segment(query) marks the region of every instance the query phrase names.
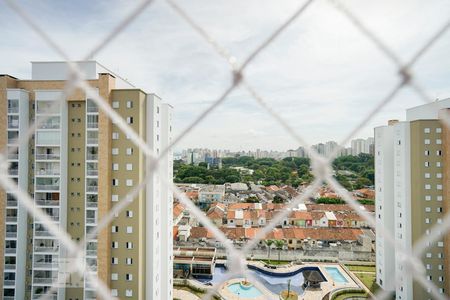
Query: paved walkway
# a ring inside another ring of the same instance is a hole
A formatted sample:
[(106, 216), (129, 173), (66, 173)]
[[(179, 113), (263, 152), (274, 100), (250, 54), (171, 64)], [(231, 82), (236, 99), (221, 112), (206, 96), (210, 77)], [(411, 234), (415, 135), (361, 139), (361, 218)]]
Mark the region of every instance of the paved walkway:
[(184, 290), (174, 289), (173, 292), (173, 298), (175, 298), (185, 300), (200, 300), (200, 298), (194, 294)]

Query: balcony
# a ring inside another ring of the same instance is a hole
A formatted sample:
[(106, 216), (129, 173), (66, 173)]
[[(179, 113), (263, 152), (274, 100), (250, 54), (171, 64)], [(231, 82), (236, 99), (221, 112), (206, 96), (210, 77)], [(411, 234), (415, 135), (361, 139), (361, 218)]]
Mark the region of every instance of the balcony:
[(86, 203), (87, 207), (90, 208), (97, 208), (98, 206), (98, 202), (94, 201), (96, 202), (89, 201), (87, 202)]
[(86, 250), (86, 256), (90, 256), (97, 257), (97, 250)]
[(58, 160), (60, 159), (60, 155), (58, 154), (36, 154), (35, 157), (36, 160)]
[(14, 121), (16, 122), (8, 122), (8, 129), (17, 129), (19, 128), (19, 124), (18, 121)]
[[(33, 294), (33, 300), (39, 300), (43, 298), (41, 297), (45, 294), (43, 293), (41, 294)], [(58, 300), (58, 299), (57, 295), (46, 295), (46, 298), (44, 299), (53, 300)]]
[(36, 190), (51, 191), (49, 190), (54, 191), (59, 191), (59, 184), (55, 184), (57, 185), (36, 185)]
[(58, 200), (43, 200), (45, 199), (41, 200), (38, 199), (35, 201), (37, 205), (42, 206), (58, 206), (60, 205), (60, 201)]
[(15, 300), (17, 299), (13, 296), (3, 296), (3, 300)]
[(8, 159), (13, 160), (17, 160), (19, 158), (19, 154), (17, 153), (8, 153)]
[(39, 129), (60, 129), (60, 123), (58, 122), (49, 122), (41, 124), (40, 123)]
[(35, 231), (35, 236), (44, 237), (53, 237), (53, 236), (49, 231), (43, 230), (38, 230), (40, 231)]
[(90, 113), (98, 113), (98, 106), (94, 104), (88, 104), (87, 107), (87, 112)]

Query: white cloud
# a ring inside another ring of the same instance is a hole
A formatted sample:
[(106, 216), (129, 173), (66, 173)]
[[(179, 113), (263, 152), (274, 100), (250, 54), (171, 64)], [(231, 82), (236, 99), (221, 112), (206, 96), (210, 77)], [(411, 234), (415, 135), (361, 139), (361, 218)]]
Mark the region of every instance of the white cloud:
[[(273, 108), (287, 119), (291, 125), (311, 143), (332, 139), (340, 140), (385, 96), (400, 79), (394, 65), (347, 19), (328, 2), (316, 1), (251, 64), (245, 72), (248, 79)], [(180, 132), (204, 109), (220, 96), (231, 81), (231, 74), (225, 61), (164, 2), (156, 0), (134, 23), (94, 58), (145, 90), (156, 93), (175, 107), (175, 131)], [(241, 61), (278, 26), (291, 15), (300, 4), (296, 1), (203, 1), (177, 1), (201, 26)], [(212, 147), (237, 149), (246, 148), (286, 149), (298, 146), (254, 101), (244, 90), (238, 88), (229, 99), (188, 136), (184, 138), (179, 147)], [(340, 0), (352, 11), (405, 62), (448, 20), (450, 4), (446, 1), (396, 1)], [(84, 1), (73, 3), (57, 3), (46, 1), (20, 1), (53, 38), (59, 41), (74, 59), (80, 59), (110, 31), (133, 7), (129, 1)], [(8, 59), (0, 60), (0, 73), (7, 73), (23, 78), (29, 77), (28, 60), (60, 59), (12, 13), (0, 3), (0, 33), (3, 38), (0, 54)], [(432, 97), (450, 97), (448, 50), (450, 46), (449, 32), (412, 68), (419, 79)], [(362, 137), (372, 134), (373, 127), (383, 124), (390, 118), (403, 118), (405, 108), (421, 103), (419, 98), (408, 90), (404, 90), (359, 133)]]

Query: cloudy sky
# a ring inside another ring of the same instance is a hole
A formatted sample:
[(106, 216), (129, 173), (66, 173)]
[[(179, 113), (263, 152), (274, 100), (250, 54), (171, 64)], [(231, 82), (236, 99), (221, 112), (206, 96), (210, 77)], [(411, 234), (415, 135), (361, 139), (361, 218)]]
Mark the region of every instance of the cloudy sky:
[[(300, 17), (252, 62), (245, 71), (246, 78), (275, 110), (292, 125), (294, 129), (310, 143), (329, 140), (340, 140), (366, 116), (370, 108), (375, 106), (400, 80), (395, 66), (347, 19), (327, 1), (319, 0), (312, 3)], [(155, 0), (133, 23), (94, 58), (148, 92), (154, 92), (175, 107), (174, 130), (178, 134), (230, 86), (231, 78), (229, 65), (163, 1)], [(220, 44), (224, 46), (240, 62), (278, 26), (292, 14), (305, 1), (243, 0), (212, 1), (178, 0), (178, 4)], [(239, 88), (175, 148), (196, 147), (221, 148), (236, 150), (261, 149), (285, 150), (299, 146), (283, 129), (262, 110), (244, 89)], [(58, 41), (73, 60), (80, 60), (112, 30), (138, 3), (134, 1), (65, 1), (18, 1), (22, 6), (51, 37)], [(345, 5), (395, 52), (406, 63), (449, 19), (450, 1), (393, 0), (385, 1), (341, 0)], [(61, 59), (1, 1), (0, 5), (0, 72), (25, 79), (30, 77), (30, 61)], [(450, 32), (447, 32), (419, 61), (412, 70), (432, 99), (450, 97)], [(404, 119), (405, 109), (424, 102), (407, 87), (356, 135), (362, 137), (372, 135), (373, 127), (385, 124), (388, 119)]]

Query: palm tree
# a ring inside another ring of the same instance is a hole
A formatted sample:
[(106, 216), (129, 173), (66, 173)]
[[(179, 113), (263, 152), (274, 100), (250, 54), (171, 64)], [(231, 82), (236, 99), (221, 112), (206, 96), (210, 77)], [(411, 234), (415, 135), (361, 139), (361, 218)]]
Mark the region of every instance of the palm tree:
[(268, 249), (268, 258), (270, 264), (270, 256), (271, 248), (274, 243), (274, 240), (269, 239), (264, 241)]
[(278, 253), (278, 261), (280, 261), (281, 250), (282, 250), (285, 244), (286, 243), (282, 240), (275, 240), (274, 242), (276, 249), (277, 247)]

